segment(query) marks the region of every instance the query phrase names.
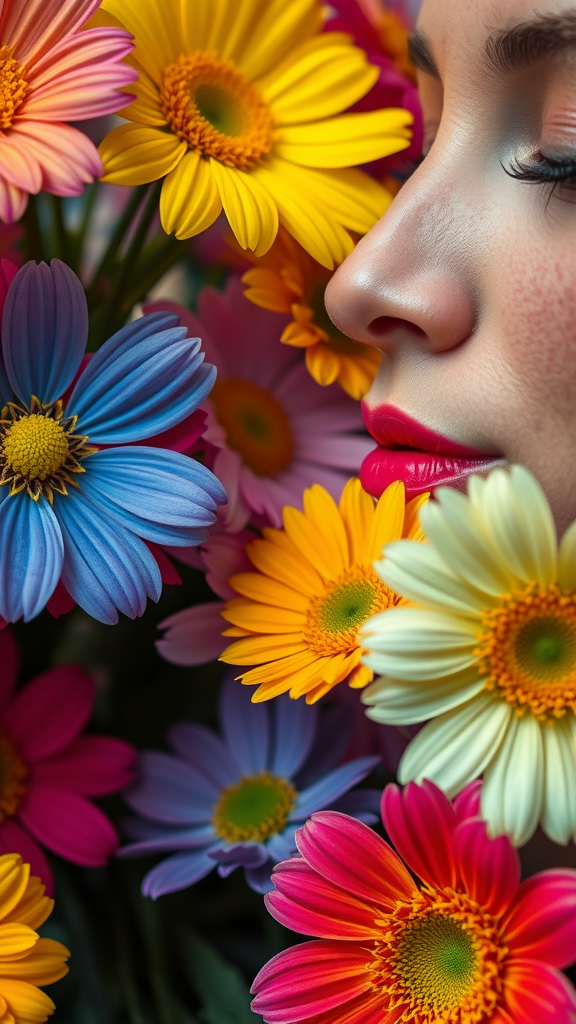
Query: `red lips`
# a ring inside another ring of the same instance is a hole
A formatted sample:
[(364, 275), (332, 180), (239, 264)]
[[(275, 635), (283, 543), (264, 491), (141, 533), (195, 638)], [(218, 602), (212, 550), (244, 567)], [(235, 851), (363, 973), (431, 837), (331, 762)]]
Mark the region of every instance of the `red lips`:
[(392, 405), (384, 405), (371, 409), (363, 401), (362, 408), (364, 421), (368, 430), (381, 447), (376, 449), (365, 458), (360, 471), (360, 479), (365, 490), (376, 497), (380, 496), (389, 484), (400, 479), (405, 483), (407, 499), (442, 485), (456, 486), (472, 473), (489, 470), (504, 461), (500, 456), (483, 452), (450, 440), (422, 425)]

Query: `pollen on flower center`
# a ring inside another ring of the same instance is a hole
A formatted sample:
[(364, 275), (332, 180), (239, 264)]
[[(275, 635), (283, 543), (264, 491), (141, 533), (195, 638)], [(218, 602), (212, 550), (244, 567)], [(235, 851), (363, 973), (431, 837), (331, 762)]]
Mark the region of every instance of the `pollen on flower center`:
[(3, 447), (4, 457), (9, 468), (20, 475), (44, 481), (62, 467), (69, 453), (69, 447), (66, 435), (60, 423), (41, 414), (34, 414), (16, 421), (8, 429), (4, 438)]
[(27, 767), (18, 754), (11, 739), (0, 730), (0, 822), (7, 816), (11, 816), (15, 814), (26, 792), (26, 786), (25, 782), (28, 772)]
[(247, 170), (257, 166), (273, 146), (273, 118), (267, 103), (232, 63), (218, 60), (214, 54), (198, 51), (190, 55), (182, 55), (165, 69), (161, 91), (162, 110), (172, 131), (191, 148), (230, 167)]
[(15, 114), (24, 101), (28, 91), (28, 84), (24, 76), (24, 68), (12, 57), (12, 49), (8, 46), (1, 46), (0, 51), (0, 129), (4, 130), (10, 128)]
[(502, 597), (500, 607), (482, 612), (483, 629), (476, 652), (481, 673), (486, 676), (486, 688), (499, 694), (521, 714), (528, 710), (540, 720), (561, 718), (570, 710), (576, 712), (576, 594), (562, 590), (555, 584), (545, 586), (532, 583), (524, 590)]
[(294, 452), (294, 439), (288, 415), (278, 400), (267, 390), (247, 380), (231, 378), (222, 381), (217, 381), (210, 395), (218, 420), (226, 432), (228, 445), (239, 453), (247, 466), (260, 476), (274, 477), (283, 472), (291, 463)]
[(356, 566), (334, 581), (327, 583), (325, 593), (311, 600), (304, 635), (314, 652), (321, 656), (350, 652), (357, 647), (359, 631), (368, 618), (396, 604), (399, 600), (398, 596), (382, 582), (372, 569)]
[(288, 816), (295, 806), (297, 792), (288, 780), (265, 771), (253, 776), (243, 776), (240, 782), (223, 790), (215, 807), (212, 822), (217, 834), (229, 843), (255, 841), (262, 841), (279, 832), (285, 827)]

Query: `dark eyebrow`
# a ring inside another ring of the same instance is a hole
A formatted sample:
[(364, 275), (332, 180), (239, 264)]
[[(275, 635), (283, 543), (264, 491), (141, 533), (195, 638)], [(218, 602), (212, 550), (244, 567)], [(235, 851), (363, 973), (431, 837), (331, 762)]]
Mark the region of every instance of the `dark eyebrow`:
[(558, 14), (542, 15), (491, 36), (486, 42), (485, 51), (489, 64), (499, 72), (507, 72), (520, 69), (547, 57), (553, 56), (565, 49), (576, 45), (576, 10)]
[(416, 28), (409, 36), (408, 45), (409, 56), (414, 66), (440, 80), (440, 75), (437, 68), (428, 43), (423, 33)]

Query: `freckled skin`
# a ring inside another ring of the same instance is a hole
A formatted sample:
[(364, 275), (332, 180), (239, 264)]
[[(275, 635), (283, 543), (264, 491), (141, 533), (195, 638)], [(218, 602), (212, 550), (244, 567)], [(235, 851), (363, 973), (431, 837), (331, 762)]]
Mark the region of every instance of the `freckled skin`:
[[(576, 190), (565, 187), (551, 195), (551, 186), (518, 181), (508, 175), (501, 165), (537, 152), (541, 143), (552, 144), (558, 122), (558, 150), (576, 156), (576, 121), (566, 116), (567, 107), (576, 107), (576, 55), (567, 53), (506, 77), (484, 67), (481, 61), (488, 32), (506, 28), (535, 14), (558, 13), (572, 5), (563, 0), (424, 0), (418, 23), (429, 41), (443, 84), (419, 72), (424, 112), (433, 146), (378, 225), (361, 242), (332, 279), (327, 294), (328, 311), (340, 329), (356, 339), (380, 347), (384, 354), (379, 374), (366, 400), (371, 406), (389, 402), (445, 436), (526, 466), (541, 480), (561, 532), (576, 516)], [(394, 327), (381, 334), (382, 318), (397, 317)]]

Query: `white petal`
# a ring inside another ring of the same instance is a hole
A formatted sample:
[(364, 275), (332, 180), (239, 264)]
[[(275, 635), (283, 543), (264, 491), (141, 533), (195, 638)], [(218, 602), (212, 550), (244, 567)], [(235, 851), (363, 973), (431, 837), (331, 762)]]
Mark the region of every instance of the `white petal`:
[(500, 748), (485, 773), (481, 794), (481, 811), (488, 824), (490, 833), (494, 835), (507, 834), (515, 846), (520, 846), (527, 842), (537, 828), (541, 816), (544, 792), (544, 751), (541, 727), (532, 715), (527, 714), (521, 718), (512, 713), (509, 727)]
[(489, 694), (483, 693), (464, 704), (426, 724), (408, 746), (399, 765), (398, 776), (401, 783), (428, 778), (442, 788), (448, 795), (453, 796), (467, 784), (479, 776), (492, 759), (501, 743), (511, 716), (511, 710), (505, 702), (495, 699)]
[(382, 580), (396, 592), (418, 604), (440, 609), (452, 609), (461, 613), (474, 616), (485, 606), (492, 607), (496, 602), (487, 595), (479, 592), (454, 575), (440, 556), (430, 545), (410, 540), (399, 540), (385, 546), (383, 559), (374, 563), (374, 567)]
[(522, 582), (536, 581), (545, 585), (555, 581), (557, 572), (557, 544), (554, 523), (548, 502), (540, 486), (530, 472), (521, 466), (513, 466), (510, 472), (503, 469), (495, 469), (487, 478), (483, 499), (487, 528), (498, 550), (503, 561)]
[(560, 587), (570, 590), (576, 590), (576, 520), (566, 531), (563, 536), (560, 545), (558, 563), (558, 575), (557, 582)]
[(474, 651), (477, 645), (477, 624), (457, 617), (432, 611), (409, 608), (392, 609), (368, 621), (362, 635), (362, 642), (368, 652), (363, 662), (377, 673), (400, 679), (417, 680), (435, 679), (461, 671), (475, 664)]
[(484, 680), (478, 676), (476, 667), (446, 678), (431, 680), (424, 685), (407, 684), (396, 679), (384, 677), (378, 679), (360, 694), (362, 703), (372, 706), (366, 712), (366, 716), (380, 723), (397, 725), (421, 723), (467, 702), (473, 697), (480, 693), (484, 686)]
[(565, 717), (554, 722), (553, 727), (545, 723), (542, 728), (542, 735), (544, 747), (544, 768), (545, 772), (543, 813), (541, 822), (543, 830), (554, 842), (565, 845), (572, 839), (576, 839), (576, 743), (569, 718)]

